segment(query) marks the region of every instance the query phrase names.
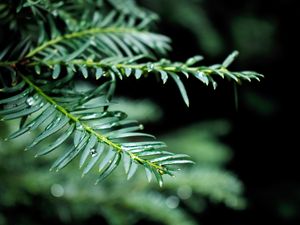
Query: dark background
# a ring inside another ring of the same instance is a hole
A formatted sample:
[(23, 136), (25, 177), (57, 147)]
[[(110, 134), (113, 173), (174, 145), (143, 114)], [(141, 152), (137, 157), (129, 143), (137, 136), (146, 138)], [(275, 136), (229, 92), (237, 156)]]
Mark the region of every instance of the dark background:
[(190, 9), (204, 12), (210, 27), (206, 28), (200, 20), (198, 29), (202, 29), (205, 37), (205, 31), (213, 28), (219, 36), (219, 49), (209, 48), (209, 41), (198, 44), (195, 24), (188, 26), (183, 26), (181, 21), (186, 19), (178, 6), (184, 1), (165, 1), (139, 1), (158, 13), (162, 17), (157, 29), (172, 38), (174, 50), (170, 57), (175, 60), (183, 60), (192, 55), (204, 53), (205, 59), (204, 64), (209, 64), (219, 62), (234, 49), (239, 50), (241, 55), (231, 68), (235, 70), (254, 70), (266, 76), (261, 82), (246, 83), (237, 87), (238, 93), (238, 106), (235, 105), (233, 84), (222, 81), (216, 91), (206, 87), (198, 82), (187, 81), (186, 85), (191, 102), (190, 108), (185, 107), (175, 86), (170, 83), (163, 87), (151, 80), (146, 82), (128, 81), (125, 86), (120, 86), (119, 93), (129, 95), (133, 97), (149, 97), (150, 93), (153, 98), (164, 110), (164, 120), (157, 124), (152, 129), (156, 132), (165, 132), (196, 121), (218, 118), (225, 118), (230, 120), (233, 126), (233, 131), (224, 141), (233, 148), (235, 156), (228, 168), (236, 173), (245, 184), (246, 188), (246, 196), (249, 202), (248, 208), (243, 212), (230, 210), (222, 206), (212, 206), (200, 217), (200, 221), (206, 224), (299, 224), (300, 196), (300, 185), (298, 177), (299, 166), (297, 154), (299, 150), (297, 138), (298, 134), (297, 93), (298, 62), (297, 49), (299, 38), (296, 33), (298, 8), (295, 1), (257, 1), (253, 0), (227, 1), (208, 0), (204, 1), (186, 1), (182, 6), (190, 4)]

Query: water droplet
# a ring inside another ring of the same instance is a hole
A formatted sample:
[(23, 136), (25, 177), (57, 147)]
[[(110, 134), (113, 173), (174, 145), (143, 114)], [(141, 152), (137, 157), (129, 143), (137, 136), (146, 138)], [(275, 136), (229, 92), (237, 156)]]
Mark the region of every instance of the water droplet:
[(168, 208), (173, 209), (177, 208), (179, 204), (179, 198), (176, 196), (169, 196), (166, 200), (166, 202), (165, 202)]
[(98, 154), (97, 150), (93, 148), (93, 149), (90, 150), (90, 153), (92, 157), (94, 157), (98, 155)]
[(53, 184), (50, 189), (51, 194), (55, 197), (61, 197), (63, 196), (65, 191), (63, 186), (59, 184)]
[(147, 66), (148, 72), (150, 72), (154, 69), (154, 65), (152, 63), (148, 63)]
[(184, 185), (185, 186), (180, 186), (177, 191), (177, 195), (180, 196), (178, 197), (184, 200), (189, 199), (192, 195), (192, 188), (190, 186)]
[(83, 130), (84, 129), (82, 125), (81, 124), (77, 126), (76, 129), (79, 130)]
[(26, 101), (27, 105), (30, 106), (34, 105), (35, 101), (33, 97), (29, 97)]
[(58, 14), (57, 10), (53, 10), (52, 13), (54, 17), (55, 15), (55, 18)]
[(216, 87), (217, 89), (217, 84), (214, 80), (212, 84), (215, 91)]
[(117, 117), (121, 117), (122, 115), (122, 113), (120, 112), (118, 112), (114, 115)]
[(140, 124), (139, 127), (140, 130), (143, 130), (144, 128), (143, 124)]

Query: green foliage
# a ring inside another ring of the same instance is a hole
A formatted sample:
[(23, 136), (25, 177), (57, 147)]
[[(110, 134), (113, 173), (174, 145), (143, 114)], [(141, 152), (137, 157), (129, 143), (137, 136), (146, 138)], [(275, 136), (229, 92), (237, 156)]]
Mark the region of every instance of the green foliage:
[[(107, 177), (123, 162), (128, 180), (136, 173), (138, 166), (143, 167), (149, 180), (153, 175), (161, 186), (163, 182), (162, 174), (173, 175), (179, 164), (193, 163), (186, 154), (174, 154), (161, 149), (167, 146), (162, 142), (153, 140), (153, 136), (140, 132), (142, 126), (135, 121), (126, 119), (127, 115), (120, 111), (110, 111), (111, 100), (114, 94), (117, 79), (133, 76), (137, 79), (150, 75), (159, 76), (164, 84), (170, 76), (177, 85), (185, 103), (189, 105), (187, 92), (181, 79), (182, 75), (196, 78), (206, 85), (217, 86), (216, 77), (225, 78), (239, 83), (243, 80), (250, 81), (254, 79), (259, 80), (260, 74), (251, 71), (231, 72), (228, 68), (237, 55), (237, 51), (230, 54), (223, 63), (210, 66), (197, 65), (203, 57), (197, 56), (190, 58), (184, 62), (173, 62), (163, 58), (170, 49), (170, 39), (163, 35), (152, 32), (150, 28), (158, 16), (136, 6), (134, 1), (118, 1), (114, 0), (100, 1), (53, 1), (41, 0), (37, 1), (26, 0), (22, 1), (8, 1), (0, 4), (1, 29), (11, 37), (19, 37), (2, 47), (0, 56), (1, 92), (0, 109), (1, 121), (20, 119), (19, 129), (10, 135), (7, 139), (13, 139), (36, 129), (40, 131), (26, 148), (28, 150), (34, 148), (38, 149), (36, 156), (44, 155), (62, 147), (65, 151), (59, 156), (50, 169), (60, 170), (81, 154), (79, 163), (84, 175), (95, 167), (99, 170), (98, 182)], [(87, 79), (92, 83), (96, 80), (98, 84), (86, 90), (77, 87), (80, 79)], [(53, 141), (48, 147), (45, 142), (50, 137)], [(68, 148), (63, 144), (68, 142)], [(145, 140), (140, 137), (149, 138)]]
[[(78, 171), (77, 165), (72, 164), (58, 174), (45, 175), (48, 169), (47, 164), (60, 153), (55, 151), (53, 155), (49, 155), (34, 163), (32, 155), (27, 154), (22, 158), (18, 157), (22, 150), (22, 146), (28, 142), (28, 138), (36, 136), (37, 131), (12, 141), (0, 142), (0, 149), (11, 149), (11, 151), (0, 151), (0, 175), (2, 179), (0, 186), (1, 193), (0, 198), (0, 207), (3, 211), (4, 224), (11, 224), (12, 218), (4, 213), (8, 210), (19, 214), (15, 223), (27, 224), (40, 224), (42, 220), (46, 220), (50, 219), (57, 224), (78, 224), (87, 224), (89, 218), (104, 218), (108, 225), (131, 225), (146, 220), (154, 223), (170, 225), (191, 225), (198, 224), (191, 214), (203, 212), (210, 204), (221, 203), (233, 209), (244, 209), (245, 201), (242, 196), (243, 186), (239, 180), (231, 173), (221, 168), (230, 158), (231, 150), (219, 141), (219, 137), (226, 135), (231, 131), (228, 122), (219, 120), (202, 123), (196, 123), (192, 125), (160, 137), (163, 140), (170, 142), (170, 146), (176, 152), (191, 153), (196, 165), (177, 174), (176, 179), (166, 177), (163, 188), (159, 188), (153, 183), (148, 184), (140, 170), (136, 172), (136, 176), (128, 181), (124, 178), (122, 169), (118, 169), (106, 180), (95, 186), (90, 184), (94, 182), (93, 176), (98, 172), (93, 170), (91, 176), (85, 177), (85, 183), (79, 176), (74, 176)], [(41, 207), (41, 219), (28, 212), (25, 216), (17, 212), (19, 204), (33, 210), (37, 207), (47, 205), (45, 213), (45, 207)], [(17, 121), (11, 121), (1, 128), (0, 132), (4, 133), (14, 129)], [(188, 145), (183, 146), (182, 140), (188, 141)], [(34, 204), (32, 198), (39, 199)], [(193, 152), (187, 147), (194, 148)]]
[(192, 34), (196, 39), (198, 46), (200, 46), (202, 51), (207, 54), (211, 56), (217, 56), (223, 53), (226, 45), (223, 40), (222, 36), (216, 28), (213, 20), (211, 20), (209, 12), (203, 7), (207, 2), (202, 0), (177, 0), (175, 5), (172, 0), (141, 0), (149, 7), (150, 7), (160, 14), (164, 16), (164, 20), (170, 24), (175, 24), (173, 25), (177, 27), (181, 27)]

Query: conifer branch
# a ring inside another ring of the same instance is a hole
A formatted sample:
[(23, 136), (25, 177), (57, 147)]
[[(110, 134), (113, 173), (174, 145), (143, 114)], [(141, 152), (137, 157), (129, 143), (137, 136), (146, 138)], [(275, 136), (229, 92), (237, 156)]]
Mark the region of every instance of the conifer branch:
[[(199, 64), (203, 56), (193, 56), (184, 62), (174, 62), (162, 58), (171, 48), (169, 38), (161, 34), (151, 32), (150, 25), (158, 17), (137, 7), (133, 1), (129, 4), (113, 0), (97, 2), (89, 1), (54, 1), (36, 1), (24, 0), (0, 4), (0, 24), (4, 31), (8, 31), (11, 37), (18, 37), (9, 43), (0, 51), (0, 90), (1, 94), (0, 105), (0, 121), (20, 119), (20, 126), (18, 130), (9, 135), (8, 139), (13, 139), (42, 127), (27, 149), (39, 148), (36, 156), (46, 155), (59, 148), (66, 142), (72, 140), (72, 144), (68, 146), (53, 164), (52, 169), (60, 170), (80, 154), (80, 164), (84, 176), (98, 164), (99, 175), (98, 182), (113, 172), (123, 160), (127, 179), (133, 177), (139, 165), (144, 169), (149, 180), (154, 176), (161, 186), (163, 174), (172, 175), (178, 165), (192, 163), (187, 155), (177, 154), (162, 150), (166, 147), (165, 143), (152, 140), (153, 136), (139, 131), (143, 128), (135, 121), (126, 119), (127, 115), (123, 111), (109, 111), (116, 84), (115, 80), (132, 76), (139, 79), (150, 73), (161, 78), (164, 84), (170, 77), (176, 83), (185, 103), (189, 106), (189, 99), (184, 85), (181, 79), (182, 75), (196, 78), (206, 85), (218, 86), (215, 77), (226, 78), (235, 82), (259, 80), (262, 75), (252, 71), (233, 72), (228, 67), (238, 55), (236, 51), (231, 54), (220, 64), (205, 66)], [(94, 77), (100, 85), (84, 91), (78, 91), (75, 87), (78, 74), (90, 80)], [(53, 136), (54, 140), (49, 146), (45, 146), (44, 141)]]
[(133, 28), (115, 27), (107, 27), (105, 28), (93, 28), (81, 31), (63, 35), (50, 40), (37, 47), (28, 53), (25, 57), (28, 58), (33, 57), (33, 56), (47, 48), (52, 46), (60, 42), (71, 39), (78, 39), (87, 36), (90, 38), (97, 35), (102, 34), (112, 33), (113, 34), (138, 34), (149, 35), (153, 34), (145, 31), (139, 30)]

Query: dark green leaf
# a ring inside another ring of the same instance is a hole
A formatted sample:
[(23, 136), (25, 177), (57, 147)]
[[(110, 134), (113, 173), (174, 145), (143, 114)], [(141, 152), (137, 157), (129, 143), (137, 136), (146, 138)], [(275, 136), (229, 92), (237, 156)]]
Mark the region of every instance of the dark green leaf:
[(55, 110), (55, 108), (50, 105), (49, 106), (44, 108), (46, 109), (36, 118), (25, 126), (20, 129), (17, 131), (11, 134), (8, 138), (8, 139), (12, 139), (17, 137), (27, 132), (35, 129), (39, 126), (53, 114)]
[(41, 69), (40, 65), (35, 65), (35, 67), (34, 67), (37, 74), (40, 75), (41, 71)]
[(107, 165), (110, 165), (113, 159), (117, 154), (113, 149), (114, 148), (110, 148), (109, 147), (108, 152), (105, 157), (101, 162), (99, 165), (99, 171), (102, 172), (103, 172), (104, 168), (107, 167), (109, 166)]
[(120, 161), (121, 157), (120, 153), (116, 153), (113, 159), (100, 175), (96, 182), (97, 183), (101, 181), (107, 177), (107, 176), (111, 174), (118, 165)]
[(146, 175), (148, 182), (151, 182), (152, 178), (152, 174), (151, 169), (147, 164), (144, 164), (144, 167)]
[(109, 34), (110, 37), (114, 42), (118, 44), (120, 48), (124, 51), (125, 55), (132, 57), (133, 55), (132, 51), (128, 48), (128, 46), (124, 43), (122, 39), (121, 39), (115, 35), (111, 34)]
[(233, 52), (223, 61), (222, 66), (226, 68), (227, 67), (235, 60), (239, 53), (238, 51), (235, 51)]
[(59, 75), (61, 70), (61, 66), (59, 64), (55, 64), (57, 65), (54, 65), (52, 76), (53, 79), (57, 79)]
[(92, 135), (91, 135), (89, 139), (88, 143), (85, 148), (80, 159), (80, 162), (79, 167), (81, 168), (85, 162), (87, 158), (90, 153), (91, 149), (96, 145), (98, 138), (96, 136)]
[(113, 42), (109, 36), (107, 36), (101, 35), (103, 36), (99, 36), (99, 38), (103, 43), (104, 44), (108, 46), (111, 50), (112, 51), (116, 54), (115, 55), (121, 56), (123, 55), (121, 51), (119, 49), (116, 43)]
[(136, 137), (146, 137), (155, 138), (155, 136), (149, 134), (136, 132), (129, 132), (127, 133), (117, 133), (113, 135), (110, 135), (109, 138), (112, 139), (121, 138)]
[(96, 151), (96, 155), (93, 155), (92, 157), (85, 168), (84, 169), (82, 176), (83, 176), (89, 172), (93, 167), (99, 159), (103, 152), (105, 148), (105, 145), (101, 143), (98, 143), (98, 145)]
[(151, 168), (152, 173), (154, 174), (156, 179), (159, 184), (160, 187), (164, 186), (163, 185), (163, 181), (162, 176), (155, 168)]
[(209, 83), (209, 81), (206, 74), (201, 71), (199, 71), (194, 74), (196, 78), (197, 78), (205, 84), (208, 85)]
[(55, 133), (61, 129), (68, 123), (70, 119), (67, 117), (63, 115), (59, 115), (56, 119), (56, 120), (51, 123), (48, 129), (46, 128), (40, 135), (36, 137), (32, 143), (26, 148), (29, 149), (33, 147), (46, 138)]
[(18, 100), (23, 97), (27, 96), (31, 93), (33, 89), (31, 88), (29, 88), (25, 90), (21, 93), (11, 97), (5, 98), (0, 100), (0, 104), (11, 103)]
[(167, 160), (160, 163), (158, 164), (163, 165), (170, 165), (185, 164), (194, 164), (194, 162), (190, 160), (180, 159), (176, 160)]
[(138, 167), (138, 164), (133, 161), (132, 162), (130, 168), (128, 172), (128, 176), (127, 177), (128, 181), (136, 172)]
[(75, 158), (85, 146), (87, 142), (88, 138), (89, 137), (85, 136), (81, 143), (77, 146), (72, 148), (71, 151), (67, 152), (59, 161), (55, 167), (57, 171), (63, 168)]
[(81, 130), (80, 124), (79, 126), (77, 125), (75, 126), (77, 127), (74, 134), (74, 139), (73, 143), (74, 141), (74, 146), (78, 146), (80, 142), (84, 137), (85, 135), (85, 131), (83, 130)]
[(160, 157), (150, 160), (152, 162), (160, 162), (168, 160), (179, 159), (189, 157), (188, 155), (184, 154), (178, 154), (174, 155), (169, 155), (161, 157)]
[(128, 174), (132, 161), (130, 156), (126, 153), (123, 153), (123, 161), (125, 173)]
[(68, 129), (62, 134), (61, 135), (55, 142), (51, 143), (48, 147), (44, 148), (37, 153), (36, 156), (36, 157), (40, 156), (45, 155), (51, 152), (57, 148), (61, 145), (70, 137), (74, 130), (75, 126), (73, 123), (72, 125), (70, 125)]
[(103, 20), (100, 25), (102, 27), (104, 27), (112, 23), (114, 18), (117, 14), (117, 12), (113, 10), (103, 19)]
[(182, 97), (186, 105), (189, 106), (189, 98), (188, 98), (186, 90), (183, 84), (178, 75), (174, 74), (175, 73), (170, 73), (170, 76), (173, 78), (177, 85), (180, 91)]
[(203, 60), (203, 56), (198, 55), (193, 57), (192, 57), (187, 60), (185, 64), (188, 66), (191, 66), (202, 60)]
[(25, 109), (15, 113), (4, 116), (1, 120), (8, 120), (20, 118), (24, 116), (29, 115), (39, 110), (45, 106), (45, 105), (42, 101), (41, 103), (30, 108)]
[(88, 72), (86, 67), (84, 66), (80, 66), (80, 69), (82, 74), (84, 78), (88, 78)]
[(162, 70), (158, 71), (160, 72), (162, 81), (163, 81), (163, 84), (165, 84), (168, 78), (168, 74), (164, 71)]
[(145, 151), (137, 153), (138, 156), (141, 157), (149, 156), (160, 155), (173, 155), (175, 154), (170, 152), (159, 150), (151, 150), (149, 151)]
[(67, 56), (64, 60), (66, 61), (70, 61), (75, 58), (77, 57), (89, 47), (91, 43), (89, 39), (88, 41), (75, 51)]
[(96, 78), (97, 80), (101, 78), (103, 74), (103, 69), (100, 67), (99, 66), (96, 70)]
[(132, 69), (128, 67), (126, 67), (125, 70), (125, 75), (128, 77), (131, 75)]

